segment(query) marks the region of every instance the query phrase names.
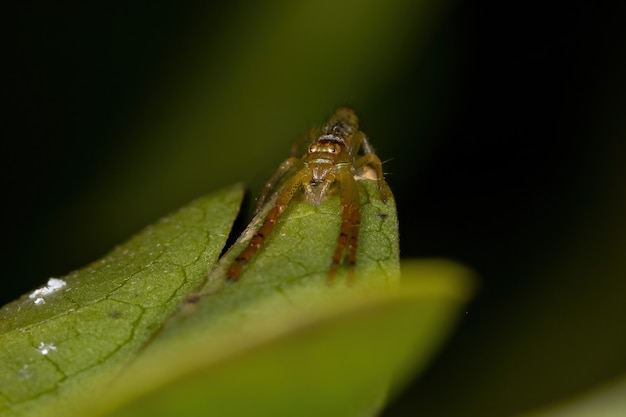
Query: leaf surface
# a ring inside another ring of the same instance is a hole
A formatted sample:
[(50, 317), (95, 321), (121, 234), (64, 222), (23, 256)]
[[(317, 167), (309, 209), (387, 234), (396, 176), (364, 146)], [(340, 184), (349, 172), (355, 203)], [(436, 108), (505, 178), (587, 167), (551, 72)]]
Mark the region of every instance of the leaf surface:
[[(349, 283), (345, 267), (330, 284), (327, 274), (336, 245), (341, 221), (339, 197), (331, 194), (318, 208), (296, 199), (285, 211), (255, 257), (247, 263), (238, 282), (225, 281), (225, 271), (258, 228), (272, 201), (206, 276), (218, 256), (241, 200), (241, 187), (233, 187), (196, 202), (146, 230), (99, 261), (63, 278), (64, 286), (53, 280), (48, 295), (46, 287), (2, 308), (2, 416), (168, 416), (172, 415), (267, 416), (364, 416), (374, 414), (414, 371), (422, 367), (445, 339), (470, 292), (465, 268), (439, 261), (404, 264), (402, 269), (403, 283), (398, 286), (400, 275), (398, 225), (394, 200), (380, 201), (377, 181), (359, 180), (362, 213), (355, 280)], [(35, 304), (36, 298), (44, 298), (45, 304)]]
[(71, 410), (77, 400), (104, 387), (137, 353), (186, 295), (205, 281), (208, 271), (220, 254), (242, 200), (242, 186), (236, 185), (197, 200), (146, 229), (99, 260), (62, 278), (52, 278), (42, 287), (3, 307), (0, 314), (0, 415), (51, 415), (51, 410)]
[(260, 416), (367, 416), (380, 409), (387, 395), (391, 378), (400, 381), (428, 359), (450, 329), (457, 309), (468, 296), (465, 269), (438, 262), (417, 266), (409, 263), (406, 268), (407, 286), (397, 287), (400, 273), (396, 211), (393, 199), (383, 204), (375, 181), (360, 181), (362, 218), (355, 282), (349, 285), (344, 269), (330, 285), (327, 276), (341, 221), (338, 197), (333, 195), (318, 207), (295, 201), (285, 212), (257, 255), (247, 264), (238, 283), (224, 281), (225, 270), (252, 236), (264, 214), (252, 221), (251, 227), (215, 267), (201, 291), (184, 303), (165, 328), (107, 395), (91, 401), (87, 408), (96, 415), (125, 416), (208, 415), (231, 416), (251, 415)]

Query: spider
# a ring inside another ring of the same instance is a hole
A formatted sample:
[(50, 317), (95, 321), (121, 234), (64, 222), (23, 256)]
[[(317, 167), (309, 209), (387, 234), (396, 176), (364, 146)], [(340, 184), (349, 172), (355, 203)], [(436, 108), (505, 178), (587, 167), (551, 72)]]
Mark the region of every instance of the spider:
[[(350, 107), (340, 107), (320, 131), (312, 130), (307, 134), (310, 143), (304, 156), (300, 158), (295, 157), (297, 147), (292, 148), (291, 156), (283, 162), (266, 184), (259, 198), (256, 210), (260, 211), (268, 197), (281, 181), (283, 182), (274, 195), (274, 204), (265, 217), (261, 226), (251, 239), (248, 245), (235, 259), (227, 271), (227, 279), (237, 281), (245, 264), (255, 255), (273, 229), (279, 217), (297, 194), (302, 192), (306, 201), (315, 206), (320, 205), (332, 188), (339, 187), (342, 221), (336, 247), (329, 270), (328, 283), (333, 281), (340, 263), (347, 248), (348, 272), (348, 281), (353, 281), (361, 213), (359, 192), (355, 178), (368, 178), (377, 180), (381, 201), (386, 202), (388, 198), (387, 189), (382, 170), (382, 164), (364, 133), (359, 130), (357, 117)], [(287, 180), (287, 174), (294, 172)]]

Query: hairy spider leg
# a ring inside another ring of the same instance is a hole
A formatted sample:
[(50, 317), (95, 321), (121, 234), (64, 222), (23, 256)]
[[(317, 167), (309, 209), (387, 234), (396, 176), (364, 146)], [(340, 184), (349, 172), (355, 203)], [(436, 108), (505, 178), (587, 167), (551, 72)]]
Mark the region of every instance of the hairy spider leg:
[(252, 238), (246, 248), (236, 257), (234, 262), (227, 271), (227, 280), (237, 281), (244, 265), (250, 260), (263, 244), (266, 238), (275, 226), (278, 218), (284, 211), (302, 184), (306, 179), (307, 175), (304, 173), (293, 177), (287, 182), (280, 192), (275, 204), (267, 215), (262, 225)]
[[(355, 158), (354, 165), (356, 169), (368, 166), (374, 169), (378, 180), (379, 194), (381, 199), (385, 204), (388, 199), (387, 189), (385, 186), (385, 182), (382, 167), (382, 163), (378, 157), (374, 152), (374, 150), (367, 137), (361, 132), (359, 132), (353, 136), (350, 152)], [(364, 154), (357, 158), (358, 152), (361, 146)]]
[(348, 283), (354, 282), (354, 269), (356, 262), (356, 256), (360, 223), (361, 221), (360, 200), (360, 196), (357, 184), (351, 171), (348, 167), (342, 167), (339, 175), (340, 193), (340, 202), (342, 210), (342, 222), (335, 252), (333, 257), (331, 266), (328, 277), (328, 282), (332, 283), (335, 277), (338, 267), (341, 261), (347, 246), (348, 254)]
[(370, 143), (368, 139), (365, 135), (361, 133), (363, 135), (362, 140), (362, 145), (364, 153), (365, 154), (374, 154), (375, 152), (373, 147)]
[(382, 164), (380, 160), (376, 154), (371, 153), (367, 153), (361, 156), (355, 161), (354, 165), (356, 169), (366, 166), (372, 167), (375, 171), (378, 179), (378, 184), (379, 194), (382, 201), (386, 203), (388, 199), (388, 194), (385, 180), (384, 179), (382, 169)]
[(255, 214), (258, 214), (263, 206), (268, 196), (274, 189), (284, 176), (288, 173), (294, 168), (302, 165), (302, 160), (298, 158), (292, 156), (282, 162), (278, 169), (266, 183), (264, 186), (263, 190), (258, 199)]

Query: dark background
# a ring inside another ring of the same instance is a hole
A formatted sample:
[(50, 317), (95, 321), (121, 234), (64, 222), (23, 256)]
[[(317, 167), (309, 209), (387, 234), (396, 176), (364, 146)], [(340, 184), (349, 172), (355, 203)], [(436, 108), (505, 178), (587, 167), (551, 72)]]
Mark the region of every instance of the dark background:
[[(626, 267), (623, 258), (626, 251), (626, 149), (625, 30), (626, 14), (618, 1), (612, 6), (580, 0), (568, 2), (454, 2), (436, 22), (419, 49), (406, 51), (391, 81), (354, 105), (382, 160), (399, 207), (402, 258), (443, 257), (459, 260), (474, 269), (480, 277), (479, 291), (451, 340), (422, 376), (388, 408), (385, 416), (414, 415), (416, 409), (429, 416), (502, 416), (563, 398), (623, 374), (626, 369)], [(116, 159), (127, 151), (123, 133), (160, 95), (155, 92), (176, 66), (171, 57), (189, 44), (198, 27), (217, 33), (234, 8), (165, 1), (157, 5), (132, 2), (118, 6), (86, 5), (68, 8), (44, 4), (24, 5), (13, 12), (6, 66), (5, 101), (11, 109), (5, 129), (2, 154), (3, 230), (2, 264), (4, 273), (0, 304), (8, 302), (54, 276), (61, 276), (96, 259), (146, 225), (194, 197), (192, 190), (173, 197), (143, 218), (126, 209), (125, 202), (94, 202), (103, 177), (117, 175)], [(87, 210), (79, 220), (82, 195), (125, 221), (123, 228), (107, 223), (94, 226), (114, 230), (108, 234), (92, 233), (89, 225), (102, 222)], [(262, 178), (286, 155), (284, 151), (270, 161), (255, 161)], [(323, 108), (318, 116), (321, 121), (333, 108)], [(291, 136), (277, 139), (288, 147)], [(240, 179), (223, 178), (224, 185)]]

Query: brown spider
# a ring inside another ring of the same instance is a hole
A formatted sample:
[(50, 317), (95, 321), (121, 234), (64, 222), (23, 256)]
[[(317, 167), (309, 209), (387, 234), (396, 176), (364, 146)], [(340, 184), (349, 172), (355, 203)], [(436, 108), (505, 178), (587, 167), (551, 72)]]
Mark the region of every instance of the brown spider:
[(361, 217), (359, 192), (355, 178), (367, 177), (378, 180), (379, 192), (382, 201), (386, 203), (388, 196), (382, 170), (382, 164), (363, 132), (359, 130), (357, 117), (351, 108), (341, 106), (334, 114), (320, 132), (313, 130), (308, 135), (311, 142), (304, 156), (300, 159), (294, 156), (296, 150), (292, 148), (292, 155), (280, 165), (277, 171), (266, 184), (257, 204), (257, 214), (261, 209), (267, 197), (288, 173), (298, 169), (276, 192), (275, 203), (266, 216), (261, 226), (251, 239), (248, 245), (236, 258), (227, 271), (227, 279), (237, 281), (244, 265), (254, 256), (276, 224), (277, 220), (298, 192), (303, 191), (305, 199), (314, 206), (318, 206), (323, 200), (333, 186), (339, 186), (342, 221), (336, 249), (331, 264), (328, 279), (330, 283), (334, 279), (338, 266), (347, 247), (348, 253), (349, 281), (353, 280), (359, 229)]

